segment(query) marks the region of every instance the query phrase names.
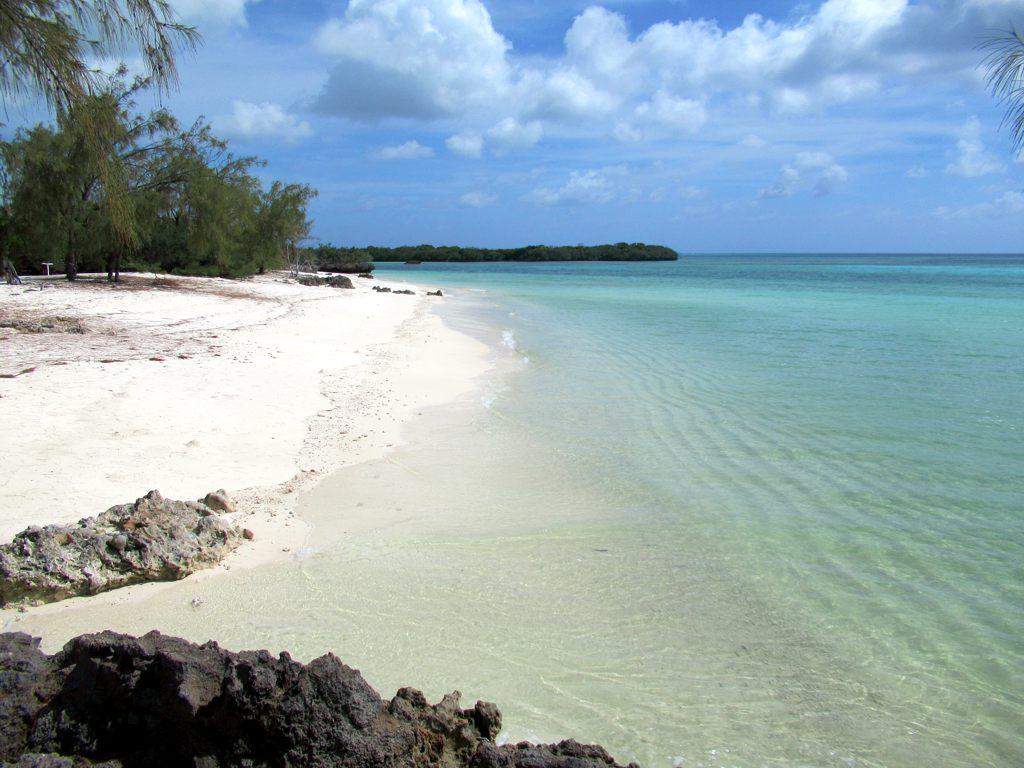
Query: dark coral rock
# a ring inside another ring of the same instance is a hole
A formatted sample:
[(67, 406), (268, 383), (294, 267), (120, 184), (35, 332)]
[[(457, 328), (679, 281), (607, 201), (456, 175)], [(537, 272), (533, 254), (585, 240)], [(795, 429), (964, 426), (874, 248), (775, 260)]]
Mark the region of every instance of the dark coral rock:
[(53, 656), (42, 654), (37, 641), (24, 634), (0, 634), (0, 763), (21, 768), (74, 768), (96, 764), (110, 768), (176, 767), (203, 768), (397, 768), (401, 766), (451, 768), (619, 768), (603, 749), (569, 741), (551, 746), (496, 746), (493, 740), (500, 728), (501, 714), (493, 704), (479, 702), (471, 709), (461, 710), (457, 691), (433, 706), (416, 689), (402, 688), (390, 702), (384, 701), (357, 672), (329, 653), (304, 666), (284, 654), (275, 658), (265, 651), (232, 653), (213, 643), (198, 645), (154, 632), (139, 638), (106, 632), (78, 637)]

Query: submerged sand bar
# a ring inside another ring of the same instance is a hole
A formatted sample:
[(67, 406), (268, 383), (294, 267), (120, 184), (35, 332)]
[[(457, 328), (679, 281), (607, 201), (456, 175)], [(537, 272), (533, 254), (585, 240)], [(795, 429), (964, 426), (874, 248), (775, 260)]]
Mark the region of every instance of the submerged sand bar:
[(70, 284), (59, 279), (28, 281), (22, 286), (0, 286), (0, 434), (4, 434), (4, 468), (0, 484), (0, 539), (7, 540), (26, 526), (78, 520), (157, 489), (171, 498), (198, 498), (212, 487), (226, 487), (239, 502), (238, 521), (255, 532), (255, 538), (219, 567), (250, 566), (284, 557), (302, 546), (309, 529), (295, 514), (296, 499), (334, 469), (379, 457), (399, 442), (402, 425), (426, 407), (444, 403), (472, 390), (474, 379), (489, 366), (486, 346), (443, 325), (430, 309), (438, 298), (377, 293), (370, 288), (381, 281), (355, 279), (355, 290), (302, 286), (278, 274), (241, 281), (132, 274), (118, 287), (97, 279)]

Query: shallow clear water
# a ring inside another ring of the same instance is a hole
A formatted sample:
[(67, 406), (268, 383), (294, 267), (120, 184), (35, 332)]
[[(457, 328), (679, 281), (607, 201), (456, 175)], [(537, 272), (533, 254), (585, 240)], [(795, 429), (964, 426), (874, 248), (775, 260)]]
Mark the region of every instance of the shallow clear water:
[[(384, 274), (470, 290), (484, 307), (451, 322), (501, 328), (503, 339), (528, 359), (473, 427), (420, 460), (419, 470), (432, 476), (439, 510), (453, 489), (443, 478), (449, 463), (465, 473), (462, 490), (487, 510), (460, 501), (462, 530), (427, 533), (411, 554), (405, 537), (383, 536), (378, 566), (397, 560), (429, 583), (409, 614), (396, 607), (396, 627), (419, 625), (425, 601), (466, 629), (475, 646), (461, 654), (487, 683), (486, 664), (516, 667), (504, 675), (515, 690), (486, 692), (516, 709), (508, 718), (547, 737), (569, 732), (609, 743), (622, 755), (651, 763), (919, 765), (931, 758), (949, 766), (1024, 764), (1024, 257), (706, 257), (666, 264), (436, 265), (380, 270)], [(433, 574), (431, 563), (465, 563), (459, 574)], [(447, 602), (464, 588), (469, 603), (453, 610)]]
[(329, 649), (361, 670), (386, 696), (403, 684), (421, 687), (435, 700), (452, 688), (500, 703), (508, 739), (600, 741), (618, 758), (652, 766), (942, 766), (946, 768), (1024, 764), (1024, 257), (714, 257), (663, 264), (437, 265), (380, 269), (385, 276), (433, 283), (456, 297), (440, 306), (447, 322), (493, 343), (500, 369), (471, 400), (422, 415), (404, 446), (380, 461), (348, 468), (327, 479), (305, 500), (303, 513), (313, 524), (312, 546), (293, 561), (192, 584), (200, 611), (169, 589), (136, 606), (87, 619), (131, 631), (148, 630), (151, 615), (162, 617), (161, 629), (202, 640), (214, 633), (225, 647), (287, 649), (305, 660)]

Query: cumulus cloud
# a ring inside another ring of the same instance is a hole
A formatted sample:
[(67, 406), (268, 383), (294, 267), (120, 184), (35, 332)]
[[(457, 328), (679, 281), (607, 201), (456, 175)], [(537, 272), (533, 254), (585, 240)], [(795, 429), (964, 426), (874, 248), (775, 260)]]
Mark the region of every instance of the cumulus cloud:
[(455, 154), (469, 158), (480, 158), (483, 151), (484, 141), (482, 136), (478, 133), (472, 131), (468, 131), (449, 137), (445, 143), (447, 148)]
[(253, 103), (235, 99), (232, 104), (232, 114), (216, 121), (216, 126), (229, 135), (244, 138), (257, 138), (261, 137), (278, 138), (290, 142), (312, 135), (313, 131), (309, 124), (288, 113), (279, 105), (271, 102)]
[(483, 208), (497, 203), (497, 196), (492, 194), (478, 191), (472, 191), (462, 195), (459, 199), (459, 203), (464, 207), (479, 208)]
[(667, 130), (672, 133), (697, 133), (708, 120), (708, 110), (702, 102), (689, 98), (677, 98), (660, 89), (650, 99), (639, 104), (634, 112), (635, 125)]
[[(873, 96), (888, 87), (928, 81), (944, 85), (952, 79), (977, 81), (975, 42), (988, 30), (1005, 25), (1010, 10), (1024, 11), (1023, 0), (828, 0), (778, 22), (754, 12), (732, 27), (703, 17), (666, 21), (633, 32), (622, 15), (597, 6), (579, 13), (565, 34), (563, 50), (552, 56), (518, 56), (494, 24), (482, 0), (350, 0), (342, 14), (321, 26), (314, 40), (319, 51), (334, 61), (326, 83), (311, 105), (321, 113), (368, 121), (396, 118), (423, 120), (457, 119), (461, 129), (481, 136), (481, 142), (451, 139), (450, 150), (472, 157), (489, 147), (498, 154), (536, 144), (543, 130), (606, 132), (623, 141), (697, 133), (714, 120), (716, 110), (730, 104), (781, 114), (802, 113)], [(520, 132), (519, 139), (503, 136), (495, 123)]]
[(432, 118), (461, 113), (470, 108), (492, 103), (509, 88), (510, 67), (506, 54), (511, 45), (494, 30), (489, 13), (479, 0), (350, 0), (342, 18), (330, 20), (317, 32), (316, 48), (336, 61), (328, 82), (314, 104), (320, 111), (360, 119), (372, 120), (388, 117)]
[(386, 161), (399, 160), (410, 160), (428, 158), (433, 156), (434, 152), (431, 147), (425, 146), (414, 140), (411, 140), (398, 145), (382, 147), (371, 153), (374, 159)]
[(572, 171), (566, 183), (559, 187), (538, 187), (523, 198), (530, 202), (542, 205), (573, 205), (611, 202), (617, 195), (614, 178), (628, 175), (628, 169), (624, 166), (612, 166), (604, 168), (581, 171)]
[(947, 173), (970, 178), (1001, 172), (1005, 168), (997, 159), (987, 152), (981, 137), (981, 126), (979, 120), (975, 117), (971, 117), (961, 129), (957, 143), (957, 159), (946, 167)]
[(781, 198), (790, 197), (800, 191), (808, 191), (816, 197), (823, 197), (835, 191), (848, 180), (848, 171), (834, 160), (832, 156), (824, 152), (801, 152), (796, 154), (791, 162), (783, 165), (775, 182), (770, 186), (761, 190), (759, 194), (759, 198)]
[(495, 154), (503, 154), (517, 150), (528, 149), (540, 141), (543, 131), (542, 124), (538, 121), (531, 121), (523, 124), (511, 116), (493, 125), (486, 133), (487, 140)]
[(1024, 212), (1024, 193), (1017, 191), (1008, 191), (994, 200), (957, 208), (939, 207), (934, 212), (936, 216), (946, 219), (973, 219), (998, 216), (1018, 215)]

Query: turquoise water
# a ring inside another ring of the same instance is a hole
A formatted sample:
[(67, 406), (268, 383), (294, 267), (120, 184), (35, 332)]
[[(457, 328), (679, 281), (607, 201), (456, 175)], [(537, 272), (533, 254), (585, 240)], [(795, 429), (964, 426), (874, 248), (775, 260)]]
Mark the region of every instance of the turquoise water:
[[(423, 689), (433, 702), (454, 688), (501, 705), (504, 739), (552, 742), (569, 737), (603, 744), (622, 762), (637, 760), (644, 768), (970, 768), (1024, 766), (1024, 257), (938, 256), (692, 256), (667, 264), (429, 265), (381, 269), (385, 276), (443, 288), (448, 299), (433, 304), (446, 322), (487, 342), (495, 369), (460, 401), (418, 413), (405, 428), (402, 443), (381, 459), (344, 468), (325, 478), (297, 504), (312, 533), (290, 560), (186, 582), (131, 604), (56, 613), (31, 612), (19, 626), (50, 638), (106, 627), (138, 633), (152, 628), (234, 648), (286, 649), (305, 661), (330, 650), (355, 667), (386, 697), (405, 684)], [(368, 385), (364, 408), (383, 412), (393, 386), (384, 376)], [(370, 353), (383, 359), (397, 351), (387, 343)], [(417, 335), (400, 332), (394, 346), (415, 343)]]
[[(436, 283), (459, 297), (447, 319), (479, 333), (497, 333), (522, 361), (468, 434), (438, 435), (433, 456), (408, 457), (404, 465), (438, 477), (457, 465), (461, 486), (449, 480), (421, 498), (423, 508), (450, 506), (452, 493), (473, 497), (459, 535), (438, 522), (415, 538), (377, 536), (366, 556), (417, 598), (387, 613), (386, 630), (405, 632), (421, 650), (419, 660), (395, 646), (395, 676), (432, 668), (422, 646), (443, 642), (444, 626), (463, 625), (469, 648), (437, 649), (437, 669), (461, 659), (463, 678), (505, 704), (506, 719), (525, 726), (513, 737), (574, 735), (603, 741), (623, 758), (675, 765), (1021, 765), (1024, 757), (1024, 256), (691, 256), (666, 264), (430, 265), (380, 268), (381, 276)], [(384, 635), (367, 628), (355, 633), (379, 658)], [(456, 575), (434, 564), (462, 562)], [(469, 605), (454, 607), (452, 596), (463, 593)]]

